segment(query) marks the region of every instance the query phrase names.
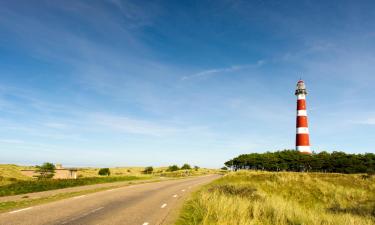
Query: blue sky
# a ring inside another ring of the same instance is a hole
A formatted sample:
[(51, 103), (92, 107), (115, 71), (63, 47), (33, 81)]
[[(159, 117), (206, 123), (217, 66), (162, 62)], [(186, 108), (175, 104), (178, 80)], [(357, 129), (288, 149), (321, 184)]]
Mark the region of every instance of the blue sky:
[(295, 84), (301, 76), (309, 89), (308, 106), (311, 145), (314, 151), (337, 150), (354, 153), (375, 152), (375, 9), (374, 1), (191, 1), (131, 1), (109, 0), (105, 1), (2, 1), (0, 7), (0, 163), (36, 164), (47, 161), (77, 166), (155, 166), (187, 163), (207, 167), (221, 167), (226, 160), (243, 153), (271, 151), (294, 147), (295, 131)]

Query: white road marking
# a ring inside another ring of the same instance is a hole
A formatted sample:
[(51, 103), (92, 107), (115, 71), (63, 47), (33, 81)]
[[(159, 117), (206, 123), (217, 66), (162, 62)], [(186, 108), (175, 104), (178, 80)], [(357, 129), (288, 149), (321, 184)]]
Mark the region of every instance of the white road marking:
[(167, 205), (165, 202), (161, 207), (161, 208), (165, 208)]
[(99, 208), (92, 210), (91, 213), (97, 212), (98, 211), (104, 208), (105, 207), (99, 207)]
[(175, 198), (179, 196), (176, 194), (172, 196)]
[(146, 222), (141, 225), (150, 225), (148, 224), (150, 223)]
[(13, 211), (9, 212), (11, 214), (23, 211), (31, 209), (33, 207), (27, 207), (29, 208), (25, 208)]
[(185, 189), (180, 190), (183, 192), (185, 192)]
[(74, 197), (74, 199), (78, 199), (86, 196), (87, 195), (80, 195), (82, 196), (78, 196)]

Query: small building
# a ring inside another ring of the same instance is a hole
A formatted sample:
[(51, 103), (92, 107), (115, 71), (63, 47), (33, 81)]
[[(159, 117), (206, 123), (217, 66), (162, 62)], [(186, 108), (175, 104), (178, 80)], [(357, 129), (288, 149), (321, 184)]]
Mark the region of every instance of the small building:
[[(63, 168), (61, 164), (57, 164), (56, 166), (55, 173), (53, 177), (53, 179), (77, 179), (77, 175), (78, 169), (76, 168)], [(21, 170), (21, 173), (26, 176), (33, 177), (35, 177), (40, 174), (38, 174), (35, 169), (28, 169), (24, 170)]]

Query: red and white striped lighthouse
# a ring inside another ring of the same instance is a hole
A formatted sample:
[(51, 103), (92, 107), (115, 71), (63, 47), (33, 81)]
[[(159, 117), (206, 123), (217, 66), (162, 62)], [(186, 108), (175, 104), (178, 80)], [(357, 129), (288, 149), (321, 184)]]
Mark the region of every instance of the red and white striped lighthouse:
[(304, 81), (300, 79), (297, 83), (297, 87), (295, 93), (297, 97), (297, 109), (296, 130), (296, 150), (302, 153), (306, 154), (310, 154), (312, 153), (310, 148), (309, 137), (308, 122), (306, 108), (306, 97), (307, 93)]

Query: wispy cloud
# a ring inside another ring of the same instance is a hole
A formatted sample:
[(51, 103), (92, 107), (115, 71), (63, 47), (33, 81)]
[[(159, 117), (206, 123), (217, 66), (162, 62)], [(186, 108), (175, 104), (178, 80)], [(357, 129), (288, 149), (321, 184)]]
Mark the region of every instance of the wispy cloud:
[(181, 131), (177, 128), (172, 126), (167, 125), (163, 125), (159, 123), (155, 122), (151, 122), (143, 119), (136, 119), (124, 116), (118, 116), (106, 114), (95, 114), (92, 118), (93, 121), (97, 121), (96, 124), (104, 126), (113, 130), (132, 134), (136, 134), (156, 136), (162, 136), (171, 135)]
[(110, 130), (117, 132), (125, 132), (123, 133), (142, 135), (160, 137), (180, 136), (184, 137), (198, 135), (202, 137), (209, 137), (214, 135), (208, 127), (200, 126), (188, 126), (184, 124), (174, 121), (153, 121), (145, 119), (132, 118), (128, 116), (121, 116), (109, 114), (101, 113), (97, 113), (92, 115), (89, 119), (90, 123), (94, 126), (103, 126)]
[(0, 143), (11, 144), (21, 144), (25, 142), (23, 140), (13, 139), (0, 139)]
[(227, 67), (221, 68), (216, 68), (202, 71), (197, 73), (182, 77), (181, 80), (187, 80), (192, 79), (205, 77), (216, 74), (224, 73), (228, 73), (245, 69), (254, 68), (256, 68), (262, 66), (265, 62), (264, 60), (260, 60), (253, 64), (239, 65), (235, 65)]
[(44, 124), (46, 127), (57, 129), (63, 129), (69, 127), (65, 124), (56, 122), (48, 122)]
[(371, 125), (375, 125), (375, 117), (372, 117), (359, 121), (354, 122), (358, 124)]

